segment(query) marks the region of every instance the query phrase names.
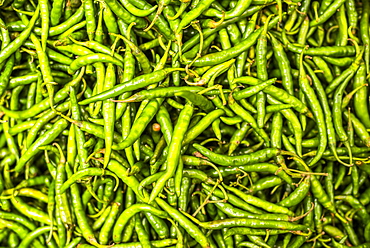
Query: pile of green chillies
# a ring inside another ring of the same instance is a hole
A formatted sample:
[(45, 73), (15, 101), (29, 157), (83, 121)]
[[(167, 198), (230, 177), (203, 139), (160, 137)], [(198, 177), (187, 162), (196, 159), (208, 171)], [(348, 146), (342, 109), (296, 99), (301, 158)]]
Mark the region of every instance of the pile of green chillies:
[(0, 0), (0, 247), (126, 248), (153, 247), (194, 248), (283, 247), (370, 248), (370, 123), (368, 82), (370, 77), (370, 1), (366, 0), (29, 0)]

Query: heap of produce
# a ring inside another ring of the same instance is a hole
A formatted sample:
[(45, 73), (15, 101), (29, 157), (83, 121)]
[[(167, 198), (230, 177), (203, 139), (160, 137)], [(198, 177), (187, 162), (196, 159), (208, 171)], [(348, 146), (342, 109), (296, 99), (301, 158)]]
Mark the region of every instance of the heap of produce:
[(370, 247), (370, 122), (368, 81), (370, 77), (370, 1), (342, 0), (55, 0), (1, 0), (0, 9), (0, 247), (129, 248), (165, 247), (182, 248), (287, 247), (291, 248), (328, 247)]

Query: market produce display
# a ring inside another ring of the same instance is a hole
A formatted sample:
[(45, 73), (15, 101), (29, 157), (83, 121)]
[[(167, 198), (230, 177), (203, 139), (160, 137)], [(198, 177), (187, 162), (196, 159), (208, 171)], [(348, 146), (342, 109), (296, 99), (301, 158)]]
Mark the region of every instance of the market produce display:
[(108, 247), (126, 248), (153, 247), (199, 248), (270, 247), (370, 247), (370, 121), (368, 80), (370, 76), (370, 1), (341, 0), (82, 0), (2, 0), (0, 7), (0, 247), (63, 247), (67, 248)]

